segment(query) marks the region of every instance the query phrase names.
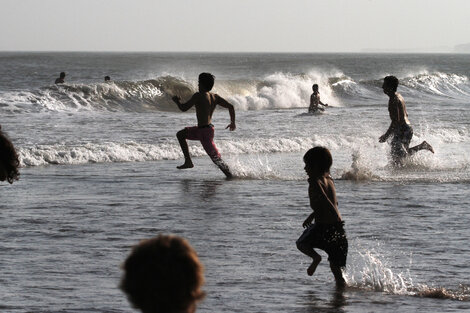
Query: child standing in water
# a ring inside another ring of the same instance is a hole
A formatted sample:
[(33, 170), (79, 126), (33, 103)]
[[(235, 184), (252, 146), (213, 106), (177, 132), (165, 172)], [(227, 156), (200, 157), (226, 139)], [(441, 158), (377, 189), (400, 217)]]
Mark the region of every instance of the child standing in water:
[(348, 246), (346, 235), (343, 227), (344, 223), (338, 210), (336, 194), (334, 183), (329, 173), (332, 162), (332, 157), (330, 151), (323, 147), (316, 147), (309, 150), (304, 156), (305, 169), (308, 175), (310, 205), (313, 211), (307, 218), (302, 225), (306, 229), (296, 242), (297, 248), (302, 252), (312, 258), (312, 262), (306, 271), (309, 276), (313, 275), (317, 267), (321, 260), (321, 256), (313, 249), (316, 248), (323, 250), (328, 254), (331, 270), (335, 278), (337, 286), (341, 287), (345, 285), (345, 281), (342, 274), (342, 268), (346, 266), (346, 261)]
[(312, 88), (313, 92), (310, 98), (310, 104), (308, 112), (311, 113), (313, 113), (319, 110), (324, 110), (323, 108), (319, 107), (319, 103), (320, 104), (324, 106), (328, 106), (328, 104), (325, 104), (321, 102), (319, 93), (318, 86), (317, 84), (313, 84)]
[(189, 152), (188, 144), (186, 140), (199, 140), (202, 144), (206, 152), (212, 160), (222, 171), (228, 178), (233, 177), (228, 167), (223, 161), (220, 154), (217, 149), (213, 140), (214, 136), (214, 126), (211, 122), (213, 113), (217, 105), (227, 108), (229, 111), (231, 122), (227, 127), (231, 131), (236, 130), (235, 119), (235, 113), (233, 105), (228, 102), (223, 98), (216, 94), (210, 92), (214, 84), (214, 76), (209, 73), (200, 73), (198, 83), (199, 92), (197, 92), (185, 103), (181, 103), (179, 96), (174, 96), (172, 99), (178, 106), (181, 111), (186, 111), (195, 105), (198, 125), (191, 127), (187, 127), (181, 130), (177, 133), (177, 137), (184, 155), (185, 161), (183, 165), (176, 167), (179, 169), (185, 169), (194, 167)]

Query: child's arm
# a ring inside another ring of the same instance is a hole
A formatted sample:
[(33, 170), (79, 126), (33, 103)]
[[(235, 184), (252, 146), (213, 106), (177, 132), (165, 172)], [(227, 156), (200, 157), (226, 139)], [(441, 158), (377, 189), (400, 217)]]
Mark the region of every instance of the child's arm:
[(312, 212), (303, 223), (302, 226), (305, 228), (311, 225), (312, 222), (314, 217), (314, 213)]
[(393, 132), (397, 125), (400, 118), (400, 111), (395, 101), (392, 101), (392, 106), (389, 110), (391, 121), (391, 123), (386, 133), (379, 138), (379, 142), (385, 142), (390, 136)]
[(228, 102), (223, 98), (217, 95), (216, 96), (216, 104), (218, 104), (223, 107), (228, 109), (229, 111), (231, 123), (225, 128), (227, 129), (228, 127), (230, 131), (234, 131), (236, 129), (235, 118), (235, 111), (233, 105)]
[(196, 93), (191, 97), (190, 101), (189, 99), (186, 103), (181, 103), (181, 99), (180, 97), (176, 95), (172, 97), (172, 100), (177, 104), (179, 109), (184, 112), (188, 110), (194, 105), (196, 104), (197, 100), (197, 93)]
[(389, 138), (392, 133), (394, 128), (395, 128), (394, 125), (393, 120), (385, 134), (383, 135), (379, 138), (379, 142), (384, 142)]

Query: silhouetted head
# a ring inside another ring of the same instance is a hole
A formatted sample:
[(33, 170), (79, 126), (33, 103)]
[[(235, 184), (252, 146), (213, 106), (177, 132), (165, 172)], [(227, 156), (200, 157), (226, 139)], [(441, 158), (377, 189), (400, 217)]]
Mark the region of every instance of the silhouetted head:
[(18, 171), (19, 163), (19, 159), (16, 151), (12, 143), (0, 129), (0, 181), (8, 181), (11, 185), (14, 180), (18, 180), (19, 173)]
[(61, 72), (60, 74), (60, 78), (65, 78), (66, 74), (65, 72)]
[(318, 92), (318, 84), (313, 84), (312, 87), (312, 89), (314, 92)]
[(386, 76), (384, 79), (384, 81), (382, 87), (385, 94), (395, 93), (397, 90), (397, 89), (399, 82), (398, 78), (394, 76)]
[(105, 83), (107, 81), (110, 81), (110, 76), (105, 76), (104, 79)]
[(332, 164), (332, 156), (329, 150), (325, 147), (317, 146), (307, 151), (303, 158), (305, 165), (305, 170), (309, 176), (315, 176), (322, 175), (329, 172)]
[(201, 92), (205, 92), (210, 91), (213, 87), (215, 78), (212, 74), (208, 73), (201, 73), (199, 76), (198, 82), (199, 84), (199, 91)]
[(206, 295), (200, 288), (204, 282), (203, 268), (195, 251), (185, 239), (172, 235), (160, 235), (141, 242), (135, 246), (123, 265), (124, 274), (121, 281), (120, 287), (127, 295), (130, 302), (144, 313), (179, 312), (195, 312), (197, 302)]

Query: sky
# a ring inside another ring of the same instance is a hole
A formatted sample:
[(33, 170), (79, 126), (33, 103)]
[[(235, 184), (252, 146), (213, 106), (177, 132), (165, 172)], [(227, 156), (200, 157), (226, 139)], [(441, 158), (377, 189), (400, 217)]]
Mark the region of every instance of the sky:
[(224, 52), (445, 52), (452, 52), (456, 45), (470, 43), (470, 0), (271, 0), (77, 0), (0, 0), (0, 51), (177, 51)]

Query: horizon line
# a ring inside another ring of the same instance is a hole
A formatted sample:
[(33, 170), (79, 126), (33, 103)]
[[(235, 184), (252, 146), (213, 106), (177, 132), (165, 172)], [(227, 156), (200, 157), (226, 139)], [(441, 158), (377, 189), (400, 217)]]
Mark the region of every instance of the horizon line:
[(201, 51), (196, 50), (192, 51), (152, 50), (0, 50), (0, 53), (53, 53), (171, 53), (180, 54), (188, 53), (221, 54), (298, 54), (469, 54), (470, 52), (456, 51), (405, 51), (407, 50), (399, 51), (393, 51), (381, 50), (367, 49), (367, 51)]

